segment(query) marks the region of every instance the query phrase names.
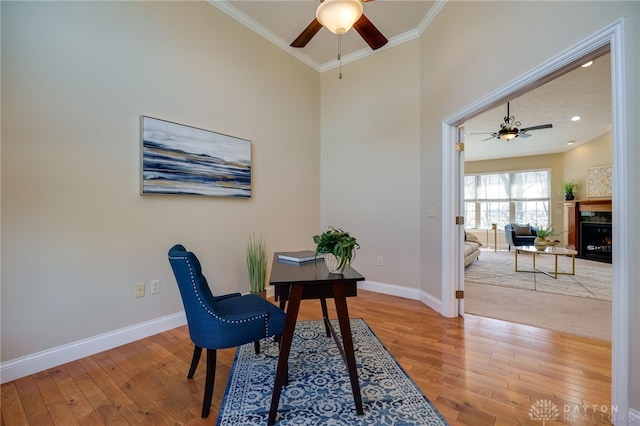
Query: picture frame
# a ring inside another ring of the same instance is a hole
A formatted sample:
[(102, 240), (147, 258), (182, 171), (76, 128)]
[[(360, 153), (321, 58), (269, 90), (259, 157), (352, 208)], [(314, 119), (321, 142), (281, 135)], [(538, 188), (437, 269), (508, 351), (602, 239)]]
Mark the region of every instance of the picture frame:
[(211, 131), (142, 115), (140, 120), (141, 136), (141, 194), (165, 194), (247, 198), (251, 197), (251, 174), (252, 170), (251, 141)]
[(608, 197), (612, 197), (612, 166), (610, 165), (591, 167), (587, 169), (586, 179), (587, 187), (587, 198)]

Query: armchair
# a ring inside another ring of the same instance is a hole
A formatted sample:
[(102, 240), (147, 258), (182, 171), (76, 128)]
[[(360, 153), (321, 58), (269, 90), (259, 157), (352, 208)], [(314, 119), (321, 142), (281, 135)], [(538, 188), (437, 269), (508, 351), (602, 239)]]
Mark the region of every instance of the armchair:
[(513, 224), (515, 223), (510, 223), (505, 226), (505, 238), (510, 252), (511, 246), (533, 246), (535, 238), (537, 237), (537, 229), (535, 226), (527, 224), (523, 225)]
[(200, 263), (194, 253), (186, 251), (184, 246), (176, 244), (168, 252), (169, 261), (177, 282), (186, 314), (190, 337), (195, 346), (190, 369), (187, 377), (191, 379), (197, 367), (203, 347), (207, 349), (207, 364), (202, 414), (202, 418), (206, 418), (210, 411), (215, 376), (216, 356), (216, 349), (230, 348), (254, 342), (257, 351), (259, 351), (259, 339), (282, 335), (286, 315), (281, 309), (258, 295), (235, 293), (214, 297), (202, 272)]

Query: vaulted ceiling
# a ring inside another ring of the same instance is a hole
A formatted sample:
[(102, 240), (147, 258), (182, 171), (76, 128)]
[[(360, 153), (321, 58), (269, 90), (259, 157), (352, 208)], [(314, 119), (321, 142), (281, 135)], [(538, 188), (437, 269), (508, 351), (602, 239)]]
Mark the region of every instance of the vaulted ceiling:
[[(578, 68), (510, 101), (510, 114), (525, 127), (551, 123), (554, 128), (531, 131), (528, 137), (520, 137), (507, 141), (494, 139), (486, 140), (492, 131), (496, 133), (506, 114), (506, 103), (472, 118), (465, 123), (466, 146), (465, 155), (467, 161), (564, 152), (611, 131), (611, 83), (609, 54), (597, 59), (591, 67)], [(314, 19), (319, 0), (258, 1), (240, 0), (209, 0), (213, 5), (299, 59), (321, 72), (337, 67), (338, 37), (323, 27), (304, 48), (295, 48), (288, 46)], [(354, 29), (342, 36), (341, 44), (342, 60), (344, 64), (379, 52), (418, 37), (436, 17), (446, 1), (401, 0), (377, 0), (364, 2), (364, 13), (375, 26), (390, 41), (379, 50), (373, 51)], [(575, 122), (570, 120), (575, 115), (581, 116), (581, 120)]]

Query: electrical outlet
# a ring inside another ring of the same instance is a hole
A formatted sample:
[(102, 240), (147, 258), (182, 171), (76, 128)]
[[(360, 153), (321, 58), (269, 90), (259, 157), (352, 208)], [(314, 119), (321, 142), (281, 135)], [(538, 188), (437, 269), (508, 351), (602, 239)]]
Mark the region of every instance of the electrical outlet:
[(143, 282), (139, 283), (136, 283), (135, 286), (135, 298), (144, 297), (145, 295), (145, 283)]
[(378, 256), (377, 259), (377, 265), (379, 266), (383, 266), (383, 260), (382, 256)]
[(155, 294), (160, 293), (161, 289), (161, 284), (160, 280), (153, 280), (150, 282), (151, 288), (151, 294)]

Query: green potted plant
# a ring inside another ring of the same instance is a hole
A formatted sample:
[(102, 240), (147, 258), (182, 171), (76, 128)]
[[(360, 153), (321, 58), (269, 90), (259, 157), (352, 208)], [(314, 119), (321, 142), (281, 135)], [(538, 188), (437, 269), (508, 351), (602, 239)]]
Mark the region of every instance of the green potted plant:
[(330, 226), (326, 231), (319, 235), (313, 236), (313, 240), (316, 245), (315, 255), (316, 257), (320, 254), (324, 254), (325, 264), (331, 273), (342, 273), (346, 265), (350, 265), (356, 254), (356, 250), (360, 247), (356, 239), (347, 232)]
[(265, 290), (267, 263), (267, 257), (266, 244), (262, 238), (251, 235), (247, 244), (246, 251), (246, 259), (248, 270), (250, 285), (250, 289), (251, 293), (258, 294), (264, 297), (266, 292)]
[(578, 190), (579, 185), (571, 180), (567, 180), (569, 181), (564, 181), (562, 184), (562, 190), (564, 195), (564, 199), (568, 201), (570, 200), (574, 200), (575, 198), (575, 192), (577, 188)]
[(558, 234), (553, 231), (553, 229), (550, 225), (549, 227), (545, 228), (538, 227), (536, 233), (537, 237), (534, 241), (534, 245), (537, 249), (542, 250), (546, 249), (547, 246), (553, 246), (557, 244), (555, 240), (553, 241), (548, 240), (548, 237), (553, 236)]

